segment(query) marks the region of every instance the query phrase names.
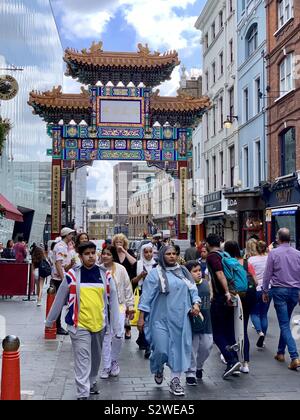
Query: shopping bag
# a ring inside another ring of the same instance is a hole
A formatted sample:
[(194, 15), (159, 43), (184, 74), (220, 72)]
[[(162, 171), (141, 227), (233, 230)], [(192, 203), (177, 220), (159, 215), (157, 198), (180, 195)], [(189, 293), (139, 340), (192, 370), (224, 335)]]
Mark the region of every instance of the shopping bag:
[(135, 309), (134, 319), (130, 321), (130, 325), (133, 326), (137, 326), (137, 324), (139, 317), (140, 312), (138, 309), (139, 302), (140, 298), (140, 291), (138, 287), (136, 287), (134, 294), (134, 311)]

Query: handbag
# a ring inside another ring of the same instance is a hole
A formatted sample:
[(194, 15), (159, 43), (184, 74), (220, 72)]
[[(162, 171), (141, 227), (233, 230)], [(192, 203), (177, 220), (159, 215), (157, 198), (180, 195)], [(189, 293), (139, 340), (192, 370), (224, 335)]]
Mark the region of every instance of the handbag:
[(205, 320), (202, 314), (201, 313), (197, 316), (196, 317), (191, 314), (191, 312), (190, 311), (189, 316), (191, 322), (192, 332), (195, 334), (200, 334), (204, 332), (205, 326)]
[(133, 320), (130, 321), (130, 325), (133, 326), (137, 326), (137, 325), (139, 318), (140, 312), (138, 309), (138, 307), (140, 299), (140, 291), (138, 287), (136, 287), (134, 294), (134, 308), (135, 312)]

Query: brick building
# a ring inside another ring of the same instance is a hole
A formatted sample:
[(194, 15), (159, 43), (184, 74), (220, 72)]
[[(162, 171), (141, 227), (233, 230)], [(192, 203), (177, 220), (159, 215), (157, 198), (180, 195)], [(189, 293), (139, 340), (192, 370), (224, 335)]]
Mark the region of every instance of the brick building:
[(292, 242), (298, 249), (300, 245), (300, 237), (299, 233), (300, 221), (300, 132), (300, 72), (299, 68), (300, 56), (300, 2), (296, 0), (266, 0), (267, 26), (267, 54), (266, 59), (268, 79), (268, 85), (265, 93), (268, 99), (268, 154), (269, 184), (265, 186), (264, 191), (266, 202), (266, 220), (268, 224), (268, 238), (273, 240), (278, 227), (289, 227), (292, 233)]

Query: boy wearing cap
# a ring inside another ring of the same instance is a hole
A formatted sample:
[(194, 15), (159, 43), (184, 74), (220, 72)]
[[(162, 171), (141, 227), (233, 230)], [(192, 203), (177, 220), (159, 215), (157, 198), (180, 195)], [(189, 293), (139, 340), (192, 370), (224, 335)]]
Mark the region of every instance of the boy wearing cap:
[[(53, 268), (51, 284), (56, 288), (56, 292), (58, 292), (66, 273), (73, 267), (74, 263), (72, 260), (72, 255), (68, 249), (68, 245), (73, 239), (75, 231), (69, 228), (63, 228), (61, 231), (61, 239), (55, 246), (53, 250)], [(57, 325), (57, 335), (68, 335), (67, 331), (64, 330), (61, 325), (61, 312), (60, 312), (56, 321)]]
[(72, 343), (74, 359), (75, 377), (77, 389), (77, 396), (78, 400), (87, 400), (90, 394), (98, 394), (97, 383), (97, 379), (100, 366), (102, 346), (106, 328), (111, 328), (113, 332), (118, 332), (119, 314), (119, 307), (116, 287), (113, 279), (110, 279), (109, 288), (107, 284), (105, 270), (100, 267), (96, 264), (97, 257), (96, 250), (96, 245), (92, 242), (87, 242), (79, 245), (78, 250), (79, 255), (82, 262), (82, 266), (71, 270), (67, 273), (63, 282), (60, 288), (46, 322), (46, 326), (51, 327), (67, 298), (69, 300), (68, 311), (66, 316), (66, 320)]

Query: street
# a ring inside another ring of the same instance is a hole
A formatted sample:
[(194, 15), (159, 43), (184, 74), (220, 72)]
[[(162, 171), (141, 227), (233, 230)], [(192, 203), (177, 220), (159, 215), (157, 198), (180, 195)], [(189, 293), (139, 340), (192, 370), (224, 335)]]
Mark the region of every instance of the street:
[[(12, 334), (18, 336), (21, 342), (21, 378), (22, 400), (76, 400), (73, 367), (73, 359), (71, 348), (70, 339), (60, 337), (56, 340), (46, 342), (43, 337), (45, 302), (41, 308), (37, 308), (35, 302), (23, 302), (21, 298), (14, 298), (10, 300), (4, 300), (0, 299), (0, 316), (5, 318), (6, 324), (6, 335)], [(274, 310), (272, 304), (270, 312), (270, 327), (266, 347), (263, 351), (256, 350), (255, 345), (257, 338), (255, 331), (250, 327), (251, 357), (250, 374), (232, 378), (224, 381), (221, 376), (225, 367), (220, 360), (218, 353), (215, 348), (205, 366), (203, 381), (196, 387), (186, 387), (186, 395), (183, 400), (247, 400), (298, 400), (300, 389), (300, 373), (289, 371), (287, 367), (288, 357), (285, 364), (280, 364), (274, 360), (279, 331)], [(139, 351), (135, 342), (136, 330), (134, 327), (132, 339), (125, 342), (120, 363), (121, 369), (120, 377), (107, 380), (100, 380), (100, 395), (91, 398), (99, 400), (182, 400), (169, 394), (167, 379), (161, 387), (156, 385), (149, 370), (148, 361), (143, 358), (143, 352)], [(299, 317), (300, 309), (298, 305), (294, 315)]]

